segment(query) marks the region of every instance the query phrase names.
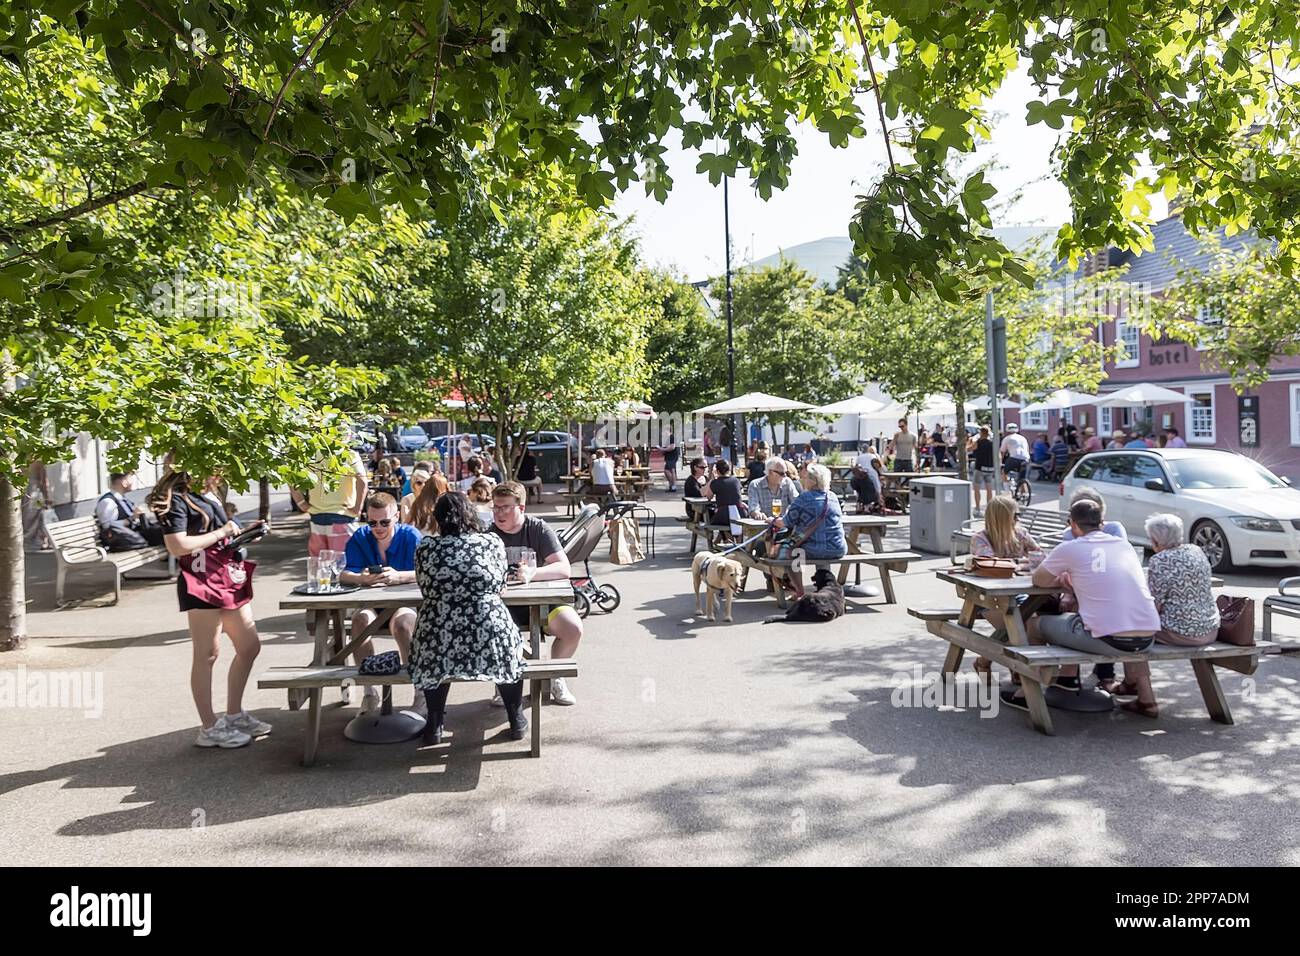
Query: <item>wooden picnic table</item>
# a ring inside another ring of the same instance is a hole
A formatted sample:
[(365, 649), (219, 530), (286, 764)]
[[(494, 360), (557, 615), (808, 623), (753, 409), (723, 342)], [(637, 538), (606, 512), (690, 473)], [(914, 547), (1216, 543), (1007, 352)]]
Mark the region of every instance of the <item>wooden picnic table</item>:
[[(937, 569), (936, 578), (954, 585), (963, 604), (954, 621), (951, 612), (914, 610), (910, 613), (926, 621), (928, 631), (951, 642), (942, 668), (945, 681), (954, 679), (967, 649), (1019, 673), (1024, 696), (1035, 729), (1050, 736), (1054, 733), (1045, 692), (1061, 665), (1102, 659), (1095, 656), (1052, 645), (1030, 646), (1025, 620), (1062, 592), (1060, 586), (1042, 587), (1034, 585), (1030, 574), (1018, 574), (1009, 578), (992, 578), (954, 570)], [(1208, 645), (1191, 647), (1157, 644), (1139, 654), (1115, 655), (1116, 661), (1190, 659), (1211, 718), (1220, 723), (1233, 722), (1214, 668), (1215, 664), (1244, 673), (1254, 673), (1260, 654), (1277, 653), (1277, 646), (1264, 641), (1248, 648), (1214, 642)], [(991, 636), (973, 630), (982, 608), (999, 611), (1005, 621), (1003, 630)], [(1025, 596), (1023, 605), (1017, 598)]]
[[(899, 523), (897, 518), (875, 515), (844, 515), (842, 521), (845, 532), (848, 555), (860, 555), (869, 553), (864, 550), (860, 539), (864, 533), (868, 535), (874, 554), (884, 554), (884, 530)], [(748, 540), (761, 533), (770, 524), (768, 520), (753, 518), (742, 518), (739, 522), (742, 532), (742, 539)], [(888, 576), (889, 568), (883, 565), (879, 568), (882, 585), (888, 603), (895, 603), (893, 588)], [(746, 554), (752, 558), (765, 558), (763, 551), (763, 538), (751, 544)], [(838, 578), (840, 585), (847, 583), (848, 563), (841, 563)], [(854, 564), (855, 584), (861, 584), (861, 564)]]
[[(314, 620), (314, 647), (311, 665), (342, 665), (356, 647), (388, 625), (394, 612), (403, 607), (419, 608), (424, 599), (418, 585), (409, 585), (365, 588), (342, 594), (311, 595), (289, 595), (280, 601), (280, 610), (305, 610)], [(574, 603), (573, 586), (567, 579), (508, 586), (502, 597), (507, 606), (527, 607), (529, 612), (530, 652), (532, 661), (540, 660), (543, 615), (554, 607)], [(321, 687), (303, 691), (309, 704), (308, 741), (318, 738), (321, 715)], [(347, 640), (345, 623), (347, 612), (368, 608), (379, 611), (374, 621)], [(543, 688), (532, 685), (532, 748), (535, 756), (540, 754), (540, 706)], [(301, 705), (302, 697), (290, 690), (290, 706), (295, 709)], [(315, 758), (311, 743), (305, 759), (308, 764)]]

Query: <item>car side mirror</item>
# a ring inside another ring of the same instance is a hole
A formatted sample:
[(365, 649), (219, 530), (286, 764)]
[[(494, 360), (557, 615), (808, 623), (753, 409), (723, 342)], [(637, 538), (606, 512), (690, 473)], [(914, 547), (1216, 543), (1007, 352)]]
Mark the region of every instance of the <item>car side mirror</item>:
[(1156, 478), (1151, 478), (1146, 480), (1145, 487), (1148, 490), (1160, 492), (1169, 492), (1170, 490), (1164, 480)]

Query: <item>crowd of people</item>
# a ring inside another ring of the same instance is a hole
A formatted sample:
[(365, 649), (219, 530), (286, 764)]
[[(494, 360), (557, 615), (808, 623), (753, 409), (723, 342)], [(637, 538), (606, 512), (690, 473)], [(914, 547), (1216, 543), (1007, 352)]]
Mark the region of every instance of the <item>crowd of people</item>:
[[(1110, 656), (1144, 652), (1157, 643), (1180, 646), (1201, 646), (1216, 640), (1220, 621), (1208, 559), (1198, 546), (1185, 542), (1183, 521), (1175, 514), (1153, 514), (1146, 519), (1145, 531), (1154, 553), (1144, 569), (1121, 524), (1106, 520), (1104, 498), (1093, 488), (1079, 487), (1069, 501), (1069, 527), (1061, 543), (1046, 553), (1017, 522), (1018, 506), (1009, 496), (995, 496), (988, 504), (984, 528), (972, 537), (971, 552), (975, 556), (1013, 559), (1031, 575), (1035, 587), (1059, 589), (1061, 595), (1027, 618), (1026, 630), (1031, 643), (1051, 644), (1090, 653)], [(1117, 698), (1131, 698), (1120, 703), (1120, 710), (1144, 717), (1157, 718), (1159, 708), (1150, 683), (1149, 666), (1143, 662), (1124, 663), (1124, 680), (1116, 680), (1114, 664), (1099, 664), (1093, 669), (1098, 688)], [(1056, 685), (1077, 690), (1081, 684), (1077, 666), (1064, 667)], [(1027, 710), (1022, 687), (1002, 691), (1003, 703)], [(977, 672), (990, 673), (992, 662), (980, 657), (974, 665)], [(985, 611), (985, 618), (998, 629), (1004, 624), (995, 611)]]
[[(501, 597), (508, 583), (570, 579), (572, 568), (557, 535), (542, 519), (526, 514), (527, 493), (521, 482), (494, 480), (492, 462), (470, 455), (466, 477), (453, 486), (436, 461), (417, 462), (407, 474), (394, 459), (376, 453), (368, 468), (358, 453), (348, 451), (339, 470), (319, 469), (310, 490), (290, 489), (295, 505), (310, 516), (306, 553), (317, 559), (325, 550), (344, 554), (345, 566), (338, 575), (340, 585), (367, 588), (417, 584), (425, 600), (417, 613), (414, 607), (397, 609), (388, 623), (403, 665), (409, 666), (415, 688), (412, 708), (428, 718), (426, 740), (441, 740), (449, 679), (495, 681), (494, 704), (504, 707), (513, 739), (523, 739), (528, 722), (522, 708), (522, 628), (528, 628), (528, 609), (506, 606)], [(261, 644), (250, 606), (255, 565), (236, 539), (242, 530), (231, 503), (224, 501), (220, 476), (198, 478), (169, 467), (140, 506), (127, 497), (137, 486), (135, 473), (114, 473), (94, 510), (104, 548), (119, 551), (161, 545), (178, 560), (178, 606), (186, 616), (193, 649), (190, 684), (201, 726), (195, 743), (202, 747), (235, 748), (271, 731), (271, 725), (245, 712), (241, 700)], [(573, 657), (583, 636), (583, 623), (571, 606), (553, 608), (543, 625), (554, 658)], [(226, 711), (217, 714), (213, 704), (212, 675), (223, 632), (235, 646), (235, 656), (227, 676)], [(577, 702), (565, 679), (550, 680), (550, 700), (565, 706)], [(352, 615), (353, 634), (373, 623), (379, 611), (363, 608)], [(364, 714), (380, 707), (378, 689), (366, 686), (359, 704)], [(507, 565), (507, 548), (530, 548), (536, 560)], [(352, 654), (357, 665), (374, 653), (373, 641), (365, 641)]]

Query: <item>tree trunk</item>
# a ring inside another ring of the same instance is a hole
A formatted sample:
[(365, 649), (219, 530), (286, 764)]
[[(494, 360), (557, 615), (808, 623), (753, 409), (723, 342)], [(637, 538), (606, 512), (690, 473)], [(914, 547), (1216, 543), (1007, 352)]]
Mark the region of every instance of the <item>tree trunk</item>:
[(259, 518), (269, 526), (271, 514), (270, 497), (270, 487), (268, 479), (264, 478), (259, 480)]
[[(0, 457), (0, 652), (21, 649), (27, 642), (25, 611), (25, 561), (21, 495), (4, 475), (5, 469), (17, 471), (13, 451), (6, 450)], [(17, 385), (9, 352), (0, 352), (0, 389), (12, 393)]]
[[(0, 477), (0, 652), (20, 649), (26, 645), (25, 594), (25, 562), (21, 505), (21, 496), (7, 479)], [(12, 464), (12, 456), (6, 456), (9, 460), (5, 464)]]

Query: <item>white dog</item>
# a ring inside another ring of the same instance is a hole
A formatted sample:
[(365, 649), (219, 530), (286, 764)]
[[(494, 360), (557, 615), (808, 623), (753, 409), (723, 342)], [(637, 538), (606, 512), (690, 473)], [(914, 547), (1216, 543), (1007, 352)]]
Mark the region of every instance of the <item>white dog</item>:
[[(704, 614), (707, 620), (714, 621), (715, 594), (720, 604), (725, 594), (725, 622), (732, 622), (732, 599), (739, 590), (743, 568), (738, 562), (709, 552), (699, 552), (693, 557), (692, 574), (698, 612)], [(705, 583), (705, 594), (701, 604), (701, 580)]]

